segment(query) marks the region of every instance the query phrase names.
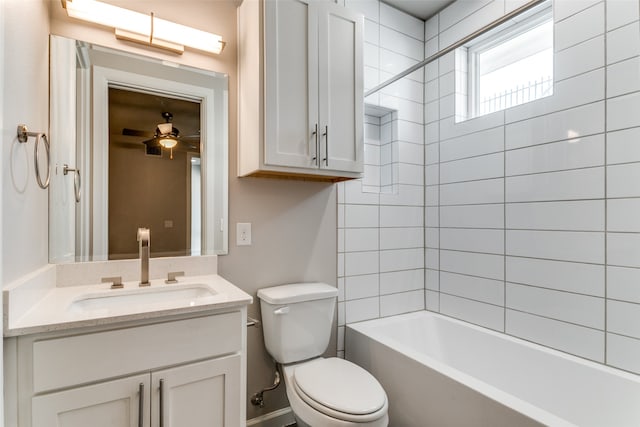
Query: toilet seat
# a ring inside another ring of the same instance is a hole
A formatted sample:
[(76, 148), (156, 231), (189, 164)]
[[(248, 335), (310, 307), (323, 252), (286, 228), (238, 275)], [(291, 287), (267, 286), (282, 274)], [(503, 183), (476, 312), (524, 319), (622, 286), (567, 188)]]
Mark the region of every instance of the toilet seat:
[(328, 416), (341, 420), (361, 423), (377, 420), (386, 414), (388, 406), (386, 394), (376, 379), (364, 369), (344, 359), (334, 358), (324, 359), (320, 358), (303, 364), (295, 368), (293, 379), (294, 390), (302, 400), (316, 410)]

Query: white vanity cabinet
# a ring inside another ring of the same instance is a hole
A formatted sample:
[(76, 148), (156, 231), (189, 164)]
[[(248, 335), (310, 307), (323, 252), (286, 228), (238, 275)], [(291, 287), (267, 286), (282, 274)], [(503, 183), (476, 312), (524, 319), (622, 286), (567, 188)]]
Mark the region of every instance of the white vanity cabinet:
[(245, 0), (239, 8), (238, 20), (239, 34), (239, 149), (238, 170), (240, 176), (284, 175), (335, 181), (359, 177), (363, 169), (364, 144), (363, 127), (363, 17), (358, 13), (329, 1), (283, 0)]
[(246, 307), (237, 311), (187, 318), (181, 318), (150, 324), (82, 333), (45, 333), (18, 337), (16, 346), (18, 403), (19, 427), (74, 427), (78, 426), (119, 427), (214, 427), (228, 427), (245, 426), (246, 358)]

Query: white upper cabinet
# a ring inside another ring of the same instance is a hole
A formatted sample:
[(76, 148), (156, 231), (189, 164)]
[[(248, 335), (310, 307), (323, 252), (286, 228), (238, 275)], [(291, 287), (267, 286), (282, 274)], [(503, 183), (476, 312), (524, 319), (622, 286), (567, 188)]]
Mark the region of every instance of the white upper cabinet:
[(357, 13), (328, 1), (274, 0), (245, 0), (239, 9), (239, 176), (284, 175), (330, 180), (358, 178), (363, 169), (363, 72), (362, 51), (363, 17)]

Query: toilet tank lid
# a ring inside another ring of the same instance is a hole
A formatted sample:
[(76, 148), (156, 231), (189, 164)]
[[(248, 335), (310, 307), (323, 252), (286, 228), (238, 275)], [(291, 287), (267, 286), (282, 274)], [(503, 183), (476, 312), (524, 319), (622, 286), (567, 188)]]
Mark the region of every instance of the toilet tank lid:
[(312, 283), (301, 283), (282, 285), (265, 288), (258, 290), (257, 296), (261, 300), (271, 304), (289, 304), (299, 302), (316, 300), (320, 299), (335, 298), (338, 292), (336, 288), (325, 283), (316, 282)]

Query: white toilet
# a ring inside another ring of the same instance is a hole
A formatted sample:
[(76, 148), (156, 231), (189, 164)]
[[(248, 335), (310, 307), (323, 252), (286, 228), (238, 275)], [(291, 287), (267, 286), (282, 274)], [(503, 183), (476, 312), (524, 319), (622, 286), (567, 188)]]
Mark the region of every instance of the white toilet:
[(320, 357), (328, 346), (336, 303), (337, 289), (323, 283), (301, 283), (260, 289), (257, 295), (260, 300), (265, 344), (268, 352), (282, 366), (287, 396), (299, 427), (307, 426), (316, 427), (386, 427), (388, 423), (388, 404), (385, 392), (376, 379), (364, 369), (344, 359)]

